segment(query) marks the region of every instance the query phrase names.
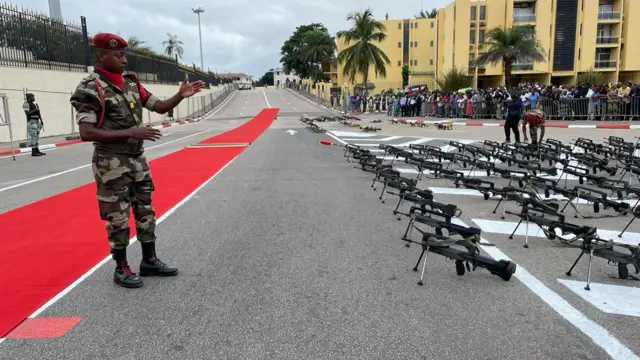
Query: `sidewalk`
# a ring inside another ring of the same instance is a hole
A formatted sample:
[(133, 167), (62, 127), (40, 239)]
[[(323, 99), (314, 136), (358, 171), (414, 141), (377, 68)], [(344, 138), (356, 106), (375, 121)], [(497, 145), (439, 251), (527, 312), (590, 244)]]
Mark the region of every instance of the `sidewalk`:
[[(39, 142), (39, 149), (42, 150), (71, 145), (83, 142), (76, 133), (71, 135), (64, 135), (41, 138)], [(20, 143), (26, 143), (26, 140), (22, 140), (14, 142), (13, 152), (9, 143), (0, 143), (0, 156), (10, 155), (13, 153), (17, 154), (22, 153), (27, 153), (31, 152), (31, 148), (27, 147), (19, 148)], [(200, 121), (203, 118), (199, 118), (195, 120), (190, 120), (178, 121), (168, 124), (157, 123), (151, 127), (155, 129), (159, 129), (184, 125)]]
[[(392, 121), (398, 123), (405, 123), (412, 126), (424, 124), (454, 124), (457, 126), (504, 126), (504, 120), (486, 119), (475, 120), (477, 119), (443, 118), (421, 117), (401, 118), (388, 116), (384, 113), (362, 113), (346, 112), (341, 109), (329, 107), (303, 96), (304, 99), (317, 105), (340, 114), (356, 116), (366, 121), (379, 119), (385, 121)], [(558, 120), (546, 120), (546, 127), (551, 128), (556, 128), (573, 129), (578, 128), (583, 129), (636, 130), (640, 129), (640, 122), (622, 121), (601, 121), (573, 120), (566, 121)]]

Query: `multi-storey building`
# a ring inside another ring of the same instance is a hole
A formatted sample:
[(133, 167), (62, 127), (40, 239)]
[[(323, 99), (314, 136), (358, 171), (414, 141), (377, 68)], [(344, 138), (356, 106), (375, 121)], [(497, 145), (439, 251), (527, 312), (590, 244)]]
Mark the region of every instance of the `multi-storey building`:
[[(514, 64), (513, 71), (516, 80), (558, 84), (575, 82), (578, 74), (591, 71), (597, 71), (605, 74), (608, 81), (640, 81), (640, 43), (631, 40), (632, 34), (640, 34), (640, 21), (632, 22), (631, 18), (640, 16), (640, 0), (456, 0), (439, 10), (435, 19), (382, 20), (386, 27), (387, 39), (379, 45), (392, 62), (387, 68), (387, 77), (383, 79), (376, 78), (372, 69), (369, 75), (370, 82), (387, 89), (391, 83), (402, 85), (402, 65), (408, 65), (411, 72), (410, 84), (425, 83), (431, 87), (436, 85), (434, 79), (448, 69), (455, 67), (466, 70), (473, 79), (473, 85), (480, 87), (496, 86), (504, 83), (504, 72), (501, 64), (488, 64), (479, 68), (473, 67), (472, 60), (487, 49), (485, 35), (489, 29), (497, 27), (503, 28), (515, 25), (528, 27), (538, 40), (546, 55), (544, 62)], [(342, 67), (338, 64), (338, 83), (348, 82), (342, 75)], [(337, 41), (338, 51), (344, 49), (344, 43)]]

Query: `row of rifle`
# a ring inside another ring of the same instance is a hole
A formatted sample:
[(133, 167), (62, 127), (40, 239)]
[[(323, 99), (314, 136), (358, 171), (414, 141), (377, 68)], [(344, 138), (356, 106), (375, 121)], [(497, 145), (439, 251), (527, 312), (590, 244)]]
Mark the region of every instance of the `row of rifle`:
[[(594, 218), (583, 214), (577, 209), (579, 201), (593, 204), (593, 213), (600, 213), (600, 209), (611, 209), (617, 217), (631, 213), (633, 217), (619, 235), (620, 238), (635, 218), (639, 217), (640, 188), (631, 186), (632, 180), (640, 175), (640, 157), (634, 155), (640, 146), (618, 137), (610, 137), (602, 144), (583, 138), (576, 139), (570, 146), (551, 138), (537, 145), (499, 143), (486, 140), (481, 147), (452, 141), (448, 145), (455, 150), (450, 153), (429, 145), (410, 145), (407, 149), (381, 144), (382, 156), (354, 145), (346, 145), (343, 152), (348, 161), (358, 163), (357, 168), (373, 174), (372, 188), (381, 183), (382, 189), (379, 199), (385, 202), (385, 193), (400, 197), (393, 214), (408, 217), (410, 222), (401, 240), (422, 245), (422, 252), (414, 270), (418, 272), (418, 264), (425, 257), (419, 284), (423, 281), (427, 253), (437, 253), (455, 261), (457, 274), (462, 275), (467, 271), (482, 266), (507, 281), (516, 270), (516, 264), (506, 260), (496, 261), (480, 254), (479, 247), (492, 245), (481, 241), (481, 232), (479, 228), (465, 226), (458, 218), (462, 212), (456, 205), (440, 203), (434, 200), (433, 191), (418, 187), (418, 182), (424, 178), (441, 179), (452, 182), (454, 186), (477, 190), (488, 200), (499, 197), (494, 214), (503, 202), (502, 219), (508, 214), (519, 217), (520, 221), (509, 238), (513, 238), (516, 230), (524, 222), (527, 228), (524, 247), (528, 248), (528, 228), (530, 223), (536, 224), (548, 239), (581, 249), (580, 255), (566, 274), (570, 276), (573, 269), (584, 254), (589, 254), (589, 267), (586, 290), (590, 289), (592, 257), (599, 257), (617, 265), (620, 279), (629, 278), (628, 265), (633, 265), (637, 274), (640, 270), (640, 247), (600, 238), (596, 227), (579, 225), (567, 221), (564, 211), (570, 205), (575, 211), (574, 217)], [(404, 177), (396, 166), (399, 161), (413, 167), (419, 172), (416, 178)], [(489, 180), (472, 176), (474, 168), (485, 171)], [(520, 211), (507, 211), (508, 202), (518, 204)], [(423, 237), (418, 241), (412, 239), (413, 230), (418, 230)], [(567, 189), (569, 177), (580, 184)], [(412, 204), (408, 211), (402, 210), (402, 205), (408, 202)], [(504, 179), (503, 186), (496, 185), (496, 177)], [(638, 200), (630, 201), (622, 199), (634, 195)], [(432, 231), (423, 230), (422, 226), (431, 227)], [(629, 181), (622, 180), (629, 174)]]
[[(318, 123), (337, 122), (348, 127), (355, 127), (359, 128), (362, 132), (374, 132), (381, 131), (381, 128), (364, 124), (362, 123), (360, 118), (355, 117), (347, 115), (337, 116), (332, 117), (328, 116), (322, 116), (314, 118), (310, 118), (305, 113), (300, 119), (310, 130), (317, 133), (322, 133), (326, 131), (316, 124)], [(383, 120), (373, 120), (372, 123), (381, 123)]]

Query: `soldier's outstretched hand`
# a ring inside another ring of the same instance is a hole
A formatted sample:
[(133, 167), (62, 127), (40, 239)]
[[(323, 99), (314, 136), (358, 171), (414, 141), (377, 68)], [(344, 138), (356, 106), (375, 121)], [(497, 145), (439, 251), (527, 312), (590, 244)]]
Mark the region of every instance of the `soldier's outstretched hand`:
[(139, 127), (141, 128), (136, 128), (131, 131), (131, 137), (140, 140), (147, 140), (156, 141), (162, 137), (160, 130), (149, 127)]
[(203, 89), (205, 84), (202, 80), (198, 81), (192, 83), (188, 82), (188, 78), (186, 76), (185, 78), (181, 84), (179, 89), (179, 93), (181, 97), (186, 98), (190, 97), (197, 93), (201, 91), (202, 87)]

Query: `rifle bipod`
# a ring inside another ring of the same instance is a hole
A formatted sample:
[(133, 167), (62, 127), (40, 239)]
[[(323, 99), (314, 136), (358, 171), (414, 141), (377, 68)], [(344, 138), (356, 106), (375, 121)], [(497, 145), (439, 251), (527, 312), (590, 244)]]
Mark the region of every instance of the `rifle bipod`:
[[(590, 231), (575, 237), (583, 240), (580, 246), (581, 252), (571, 267), (566, 273), (567, 276), (571, 276), (571, 273), (581, 258), (585, 253), (589, 254), (589, 258), (587, 280), (585, 290), (590, 291), (590, 285), (592, 262), (593, 255), (604, 259), (611, 263), (617, 264), (618, 270), (618, 277), (621, 279), (627, 279), (629, 275), (627, 266), (630, 264), (634, 266), (636, 275), (640, 272), (640, 246), (634, 246), (617, 243), (611, 240), (607, 241), (598, 237), (596, 228), (590, 228)], [(630, 255), (614, 249), (614, 246), (624, 247), (630, 251)]]
[[(451, 260), (455, 261), (456, 271), (457, 275), (462, 276), (468, 271), (475, 271), (479, 266), (487, 269), (490, 273), (499, 277), (508, 282), (517, 269), (517, 265), (513, 262), (509, 260), (501, 260), (497, 261), (480, 254), (478, 247), (479, 238), (476, 235), (469, 238), (457, 239), (432, 233), (423, 233), (422, 241), (418, 242), (411, 240), (407, 240), (422, 245), (422, 250), (418, 260), (413, 270), (417, 272), (420, 262), (424, 257), (420, 279), (417, 285), (423, 285), (424, 276), (429, 252), (441, 255)], [(466, 250), (457, 249), (452, 247), (452, 245), (458, 245), (466, 248)]]

